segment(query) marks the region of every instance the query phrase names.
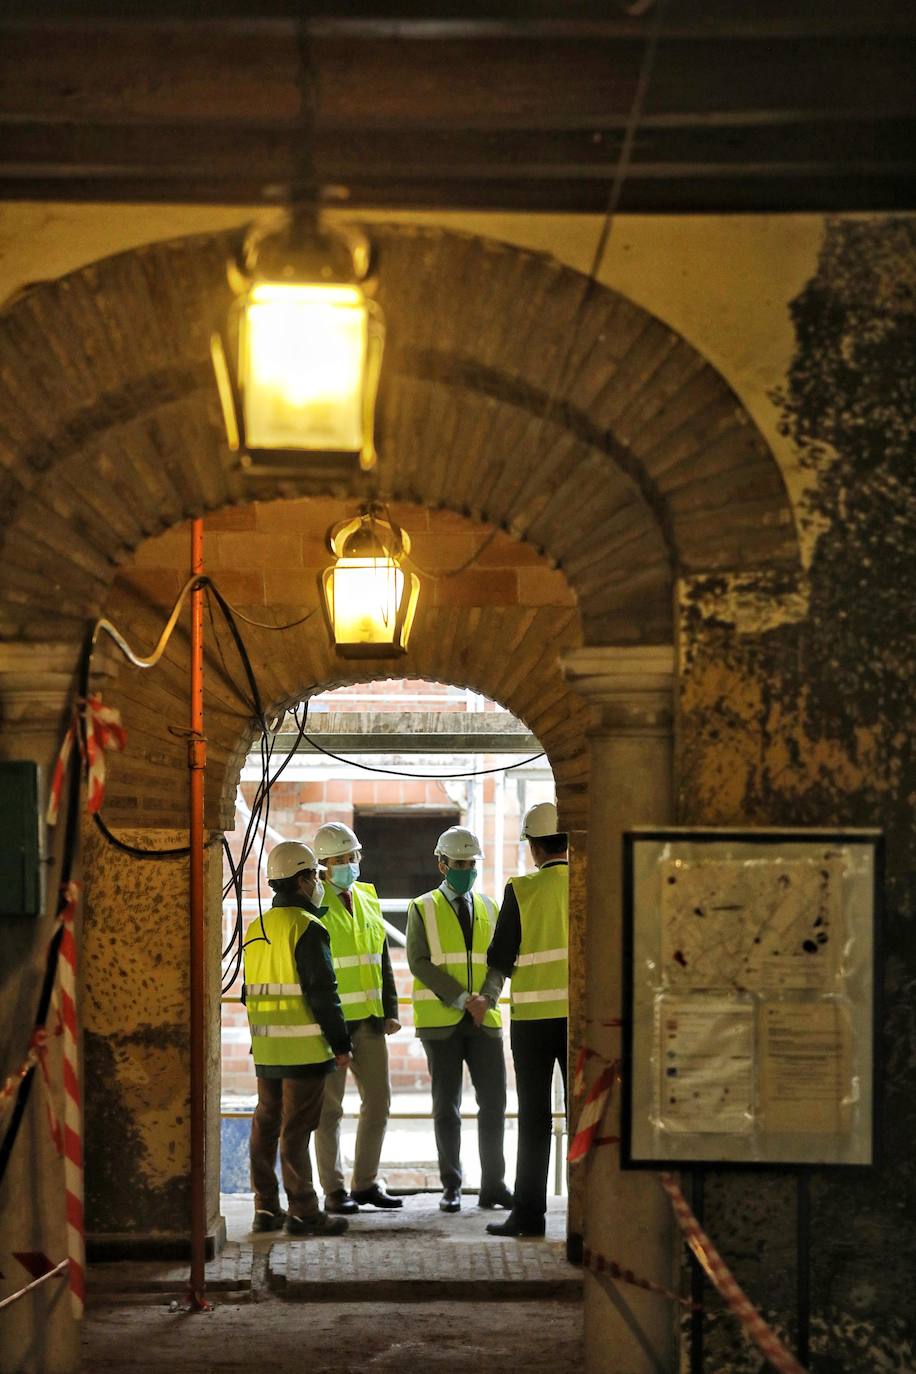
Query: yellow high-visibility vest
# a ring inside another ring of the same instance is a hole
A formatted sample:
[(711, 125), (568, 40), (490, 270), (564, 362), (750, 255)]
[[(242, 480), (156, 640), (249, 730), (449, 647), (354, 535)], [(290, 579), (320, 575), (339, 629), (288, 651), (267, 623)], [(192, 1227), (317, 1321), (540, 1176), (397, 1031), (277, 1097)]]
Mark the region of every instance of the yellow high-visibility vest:
[[(432, 962), (457, 980), (468, 993), (480, 992), (487, 973), (486, 952), (491, 941), (497, 914), (496, 906), (491, 899), (478, 893), (472, 893), (473, 930), (472, 948), (468, 950), (458, 918), (453, 908), (441, 890), (437, 889), (415, 899), (415, 905), (423, 920)], [(462, 1019), (463, 1011), (445, 1004), (418, 979), (414, 978), (412, 995), (416, 1028), (452, 1026)], [(486, 1012), (483, 1025), (499, 1028), (502, 1018), (497, 1007)]]
[(349, 889), (353, 907), (352, 916), (345, 908), (336, 889), (326, 882), (323, 903), (327, 908), (321, 919), (330, 935), (332, 957), (344, 1017), (349, 1022), (383, 1015), (382, 992), (382, 954), (386, 937), (378, 896), (374, 885), (356, 882)]
[(295, 946), (315, 917), (299, 906), (270, 908), (263, 913), (263, 932), (260, 918), (252, 921), (245, 932), (244, 971), (246, 1006), (252, 1038), (252, 1052), (256, 1066), (295, 1066), (322, 1063), (335, 1057), (303, 994), (295, 961)]
[(521, 930), (520, 950), (511, 978), (511, 1014), (514, 1019), (528, 1020), (566, 1017), (568, 1013), (568, 867), (563, 863), (510, 879), (519, 907)]

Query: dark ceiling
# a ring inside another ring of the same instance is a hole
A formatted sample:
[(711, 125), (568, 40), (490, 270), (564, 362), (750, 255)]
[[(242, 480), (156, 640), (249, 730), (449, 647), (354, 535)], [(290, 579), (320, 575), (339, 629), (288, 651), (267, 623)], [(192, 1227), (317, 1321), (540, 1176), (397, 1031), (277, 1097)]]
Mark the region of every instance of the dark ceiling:
[[(95, 5), (77, 0), (5, 0), (0, 21), (0, 198), (245, 204), (283, 202), (293, 182), (313, 178), (326, 202), (360, 207), (595, 212), (606, 208), (629, 116), (642, 104), (619, 209), (648, 212), (916, 209), (916, 6), (893, 0), (614, 0), (503, 4), (295, 4), (274, 0), (169, 0)], [(638, 95), (653, 33), (655, 41), (644, 102)]]

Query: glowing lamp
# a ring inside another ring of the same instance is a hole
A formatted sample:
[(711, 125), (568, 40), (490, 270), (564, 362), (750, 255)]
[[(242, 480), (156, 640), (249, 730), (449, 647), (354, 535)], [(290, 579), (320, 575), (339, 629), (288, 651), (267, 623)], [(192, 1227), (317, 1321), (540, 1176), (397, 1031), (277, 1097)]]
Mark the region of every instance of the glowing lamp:
[(309, 454), (357, 457), (363, 470), (375, 465), (374, 415), (384, 337), (383, 313), (362, 287), (369, 266), (369, 248), (362, 236), (294, 227), (284, 233), (248, 240), (244, 263), (230, 265), (230, 282), (236, 292), (225, 331), (211, 336), (211, 351), (230, 448), (243, 453), (243, 467)]
[(337, 561), (320, 575), (320, 589), (328, 626), (338, 655), (355, 658), (384, 658), (406, 653), (418, 598), (419, 578), (401, 565), (403, 557), (409, 553), (410, 542), (406, 533), (380, 516), (373, 507), (367, 507), (355, 518), (335, 526), (328, 534), (329, 546)]

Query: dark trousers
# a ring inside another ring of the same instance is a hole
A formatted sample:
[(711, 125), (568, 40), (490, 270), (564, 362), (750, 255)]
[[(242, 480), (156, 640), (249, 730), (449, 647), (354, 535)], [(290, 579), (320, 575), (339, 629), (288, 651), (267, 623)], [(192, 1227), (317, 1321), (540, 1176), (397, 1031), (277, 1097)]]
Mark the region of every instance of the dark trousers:
[(503, 1146), (506, 1094), (505, 1064), (501, 1037), (487, 1034), (466, 1015), (447, 1038), (423, 1041), (432, 1080), (432, 1111), (442, 1187), (460, 1187), (463, 1177), (460, 1158), (462, 1082), (463, 1065), (467, 1063), (478, 1106), (478, 1145), (481, 1168), (481, 1191), (493, 1190), (504, 1182), (505, 1164)]
[(510, 1038), (515, 1068), (518, 1099), (518, 1146), (515, 1190), (515, 1212), (526, 1219), (539, 1220), (546, 1214), (546, 1196), (552, 1128), (552, 1081), (554, 1064), (559, 1063), (563, 1079), (565, 1102), (567, 1079), (567, 1018), (549, 1018), (534, 1020), (511, 1020)]
[(258, 1103), (253, 1116), (250, 1143), (250, 1166), (255, 1210), (279, 1211), (279, 1191), (276, 1173), (277, 1148), (279, 1143), (281, 1174), (287, 1197), (289, 1214), (296, 1217), (314, 1216), (320, 1209), (312, 1179), (309, 1145), (311, 1133), (317, 1129), (321, 1114), (325, 1082), (324, 1074), (300, 1078), (257, 1078)]

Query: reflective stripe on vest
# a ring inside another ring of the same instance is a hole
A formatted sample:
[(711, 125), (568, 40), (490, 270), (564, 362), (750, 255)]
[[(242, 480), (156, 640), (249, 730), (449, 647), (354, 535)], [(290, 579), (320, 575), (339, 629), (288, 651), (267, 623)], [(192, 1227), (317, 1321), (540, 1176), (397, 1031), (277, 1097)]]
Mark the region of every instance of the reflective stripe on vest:
[(330, 935), (332, 956), (342, 1008), (347, 1022), (361, 1020), (371, 1016), (383, 1017), (382, 986), (382, 954), (386, 937), (379, 900), (374, 885), (356, 882), (349, 888), (353, 909), (352, 915), (345, 908), (336, 889), (327, 882), (323, 900), (327, 908), (321, 919)]
[(256, 1066), (297, 1066), (322, 1063), (334, 1057), (302, 991), (295, 962), (295, 946), (315, 917), (300, 907), (274, 907), (249, 924), (245, 933), (244, 972), (247, 1011), (252, 1038), (252, 1052)]
[[(477, 993), (482, 987), (487, 974), (486, 952), (492, 937), (497, 914), (496, 906), (491, 899), (478, 893), (472, 893), (473, 926), (472, 949), (468, 951), (456, 912), (440, 889), (416, 898), (414, 905), (424, 924), (431, 960), (436, 966), (454, 977), (464, 990)], [(414, 1020), (416, 1028), (439, 1027), (457, 1024), (463, 1017), (463, 1011), (444, 1003), (418, 979), (414, 978), (412, 996), (414, 1007)], [(483, 1025), (499, 1028), (502, 1024), (498, 1008), (487, 1010)]]
[(567, 1017), (568, 1010), (568, 867), (559, 864), (510, 880), (519, 908), (521, 932), (520, 949), (511, 981), (511, 1005), (513, 1018), (528, 1020)]

